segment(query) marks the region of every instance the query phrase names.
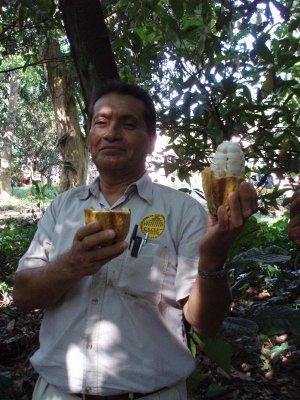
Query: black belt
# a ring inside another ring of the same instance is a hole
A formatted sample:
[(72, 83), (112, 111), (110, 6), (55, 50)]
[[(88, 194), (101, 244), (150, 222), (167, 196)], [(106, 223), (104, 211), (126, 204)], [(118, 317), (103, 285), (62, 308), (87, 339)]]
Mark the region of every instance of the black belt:
[(138, 399), (144, 396), (146, 396), (146, 394), (134, 393), (126, 393), (128, 394), (117, 395), (101, 396), (101, 395), (75, 394), (75, 395), (81, 399), (90, 400), (133, 400)]
[(98, 395), (82, 394), (80, 393), (72, 394), (82, 399), (89, 400), (136, 400), (141, 398), (147, 396), (157, 393), (161, 391), (166, 388), (164, 388), (148, 393), (130, 393), (115, 395), (104, 396)]

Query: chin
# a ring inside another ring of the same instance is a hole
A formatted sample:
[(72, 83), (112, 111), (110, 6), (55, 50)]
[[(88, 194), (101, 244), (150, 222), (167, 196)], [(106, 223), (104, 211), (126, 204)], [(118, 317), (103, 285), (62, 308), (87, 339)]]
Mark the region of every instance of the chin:
[(107, 160), (106, 162), (102, 161), (97, 164), (96, 165), (100, 172), (101, 171), (108, 171), (106, 172), (122, 170), (127, 167), (125, 167), (126, 163), (125, 164), (122, 162), (116, 160), (112, 161)]

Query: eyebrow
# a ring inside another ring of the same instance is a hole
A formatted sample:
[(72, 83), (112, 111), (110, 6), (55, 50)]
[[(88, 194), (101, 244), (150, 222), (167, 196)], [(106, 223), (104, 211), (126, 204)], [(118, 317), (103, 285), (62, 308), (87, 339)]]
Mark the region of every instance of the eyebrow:
[[(132, 119), (133, 120), (138, 121), (138, 118), (133, 114), (125, 114), (120, 116), (121, 119), (124, 120)], [(104, 117), (108, 118), (110, 117), (112, 113), (102, 112), (98, 112), (98, 113), (94, 115), (93, 120), (97, 118), (98, 117)]]
[(125, 120), (131, 120), (138, 121), (138, 118), (134, 115), (130, 114), (126, 114), (120, 117), (122, 118), (120, 119)]

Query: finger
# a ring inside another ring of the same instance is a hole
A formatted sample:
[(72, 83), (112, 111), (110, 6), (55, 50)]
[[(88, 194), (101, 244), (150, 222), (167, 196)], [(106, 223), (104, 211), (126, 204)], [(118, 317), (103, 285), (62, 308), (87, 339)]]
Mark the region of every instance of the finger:
[(74, 237), (74, 240), (81, 241), (87, 236), (100, 231), (101, 229), (99, 222), (94, 222), (83, 226), (80, 228), (79, 228)]
[(236, 229), (234, 228), (239, 228), (242, 226), (244, 219), (242, 211), (241, 204), (238, 193), (231, 192), (228, 196), (228, 200), (230, 213), (230, 224), (231, 228)]
[(246, 182), (242, 182), (240, 185), (239, 190), (239, 197), (242, 213), (243, 218), (245, 219), (249, 218), (252, 214), (256, 212), (258, 208), (258, 198), (257, 193), (254, 187), (250, 183)]
[(91, 261), (96, 262), (101, 262), (101, 265), (103, 265), (112, 259), (118, 256), (124, 252), (127, 248), (129, 244), (125, 241), (121, 241), (123, 242), (119, 242), (103, 247), (99, 248), (93, 251), (91, 255)]
[(209, 212), (207, 219), (206, 225), (207, 229), (208, 229), (213, 226), (217, 223), (217, 217), (214, 215), (210, 213)]
[(119, 242), (109, 246), (105, 247), (100, 247), (102, 248), (97, 247), (85, 252), (81, 252), (81, 256), (78, 258), (73, 271), (85, 275), (92, 275), (96, 273), (102, 266), (114, 258), (122, 254), (126, 250), (128, 246), (127, 242), (123, 241), (124, 242)]
[(84, 237), (81, 241), (82, 242), (79, 242), (84, 250), (89, 250), (94, 248), (103, 247), (113, 244), (116, 234), (115, 230), (110, 229), (99, 231)]
[(217, 211), (217, 226), (219, 231), (223, 233), (223, 232), (227, 232), (229, 228), (229, 214), (225, 207), (224, 206), (220, 206)]

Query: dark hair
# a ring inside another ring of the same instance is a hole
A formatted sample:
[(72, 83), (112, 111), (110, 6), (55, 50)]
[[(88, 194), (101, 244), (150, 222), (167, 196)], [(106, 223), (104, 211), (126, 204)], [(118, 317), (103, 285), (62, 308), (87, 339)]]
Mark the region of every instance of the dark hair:
[(104, 83), (95, 90), (92, 95), (89, 103), (88, 114), (88, 133), (91, 127), (94, 109), (94, 106), (98, 99), (109, 93), (117, 93), (125, 95), (130, 95), (143, 102), (145, 107), (144, 118), (147, 128), (148, 134), (151, 136), (156, 136), (156, 113), (153, 101), (149, 94), (144, 90), (138, 86), (133, 84), (127, 83), (116, 79), (114, 80), (109, 80)]

